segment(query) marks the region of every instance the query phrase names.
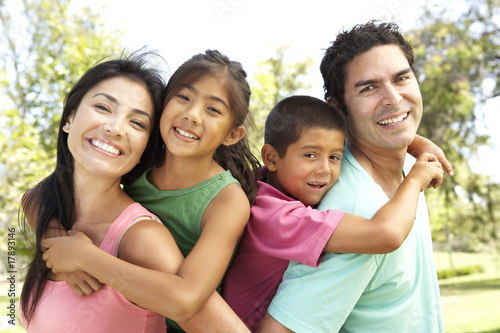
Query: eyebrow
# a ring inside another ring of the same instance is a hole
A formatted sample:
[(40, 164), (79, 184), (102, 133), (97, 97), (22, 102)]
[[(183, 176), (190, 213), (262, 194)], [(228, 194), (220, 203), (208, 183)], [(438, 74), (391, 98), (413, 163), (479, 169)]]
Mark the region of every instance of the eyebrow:
[[(219, 102), (225, 106), (225, 108), (229, 110), (229, 107), (225, 100), (221, 99), (221, 98), (214, 95), (210, 95), (209, 98), (211, 100), (217, 102)], [(192, 85), (186, 84), (184, 85), (182, 85), (182, 86), (196, 94), (198, 94), (198, 92)]]
[[(365, 86), (377, 83), (378, 83), (382, 80), (372, 79), (370, 80), (366, 80), (355, 83), (354, 87), (358, 87)], [(407, 73), (411, 72), (411, 68), (409, 66), (408, 68), (401, 70), (396, 73), (391, 77), (394, 79), (395, 79), (401, 76), (402, 75), (409, 74)]]
[[(103, 96), (115, 104), (120, 104), (118, 100), (114, 97), (106, 93), (100, 92), (102, 93), (98, 93), (92, 97), (95, 97), (101, 95)], [(133, 113), (141, 115), (147, 116), (147, 117), (151, 123), (152, 119), (149, 113), (140, 109), (134, 108), (132, 111)]]

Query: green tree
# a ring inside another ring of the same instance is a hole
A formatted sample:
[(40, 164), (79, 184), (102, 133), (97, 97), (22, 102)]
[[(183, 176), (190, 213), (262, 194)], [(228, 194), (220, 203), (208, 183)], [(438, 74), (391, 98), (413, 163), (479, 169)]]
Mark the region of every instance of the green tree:
[[(490, 178), (476, 173), (469, 164), (470, 158), (476, 155), (479, 147), (489, 144), (489, 136), (477, 134), (477, 121), (481, 119), (480, 111), (486, 100), (499, 95), (500, 57), (500, 1), (496, 0), (470, 1), (454, 1), (454, 2), (425, 9), (416, 29), (410, 32), (416, 44), (415, 52), (424, 103), (424, 117), (418, 133), (429, 138), (441, 147), (453, 164), (456, 174), (453, 178), (447, 177), (438, 192), (427, 192), (435, 238), (445, 241), (451, 246), (452, 240), (459, 238), (466, 239), (466, 247), (473, 247), (480, 242), (498, 242), (499, 232), (498, 207), (500, 207), (498, 187)], [(464, 12), (459, 13), (451, 8), (467, 8)]]
[(17, 223), (19, 201), (23, 193), (45, 177), (53, 170), (55, 163), (57, 132), (64, 97), (81, 74), (89, 67), (106, 56), (123, 52), (118, 39), (122, 32), (105, 30), (105, 23), (87, 7), (83, 8), (73, 8), (68, 0), (0, 0), (0, 87), (1, 93), (0, 118), (0, 228), (3, 238), (6, 227), (15, 228), (19, 239), (17, 249), (19, 254), (24, 247)]
[(303, 80), (312, 64), (313, 60), (309, 57), (301, 62), (287, 63), (285, 58), (288, 47), (284, 46), (280, 46), (273, 57), (258, 63), (258, 67), (253, 77), (249, 80), (252, 92), (250, 104), (250, 109), (254, 116), (255, 120), (255, 130), (249, 134), (250, 140), (256, 147), (256, 156), (260, 157), (260, 149), (263, 145), (264, 125), (268, 114), (275, 104), (287, 97), (302, 91), (306, 91), (311, 88), (311, 84)]

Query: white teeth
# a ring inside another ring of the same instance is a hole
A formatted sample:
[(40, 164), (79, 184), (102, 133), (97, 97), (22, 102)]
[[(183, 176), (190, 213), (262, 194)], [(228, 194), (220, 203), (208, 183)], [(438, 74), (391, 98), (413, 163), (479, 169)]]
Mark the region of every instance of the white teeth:
[(109, 153), (116, 155), (120, 155), (120, 151), (114, 147), (96, 140), (91, 140), (91, 144)]
[(325, 183), (307, 183), (311, 186), (316, 187), (321, 187), (325, 186)]
[(197, 140), (200, 138), (196, 136), (180, 129), (179, 128), (175, 128), (176, 131), (183, 136)]
[(398, 117), (378, 122), (378, 124), (383, 125), (393, 125), (400, 122), (408, 116), (408, 113), (406, 113)]

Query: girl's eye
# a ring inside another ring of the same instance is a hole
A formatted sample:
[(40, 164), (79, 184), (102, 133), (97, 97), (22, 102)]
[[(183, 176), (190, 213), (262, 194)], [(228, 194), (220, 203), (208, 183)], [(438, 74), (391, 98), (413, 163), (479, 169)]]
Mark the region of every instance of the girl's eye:
[(212, 107), (208, 107), (208, 111), (209, 110), (216, 113), (221, 114), (223, 114), (217, 109)]
[(187, 96), (180, 94), (179, 94), (175, 96), (177, 96), (177, 97), (183, 100), (188, 101), (189, 101), (189, 98)]

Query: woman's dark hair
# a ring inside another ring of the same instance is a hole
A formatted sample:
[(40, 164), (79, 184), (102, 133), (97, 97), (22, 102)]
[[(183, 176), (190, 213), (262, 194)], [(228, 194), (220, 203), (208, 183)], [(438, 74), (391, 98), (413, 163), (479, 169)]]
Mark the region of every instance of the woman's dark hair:
[(74, 222), (75, 197), (73, 176), (74, 168), (74, 160), (67, 143), (68, 135), (63, 128), (67, 121), (77, 110), (85, 94), (102, 81), (113, 78), (123, 77), (143, 85), (148, 91), (154, 106), (153, 126), (149, 140), (139, 164), (132, 170), (122, 177), (122, 183), (129, 183), (155, 164), (159, 160), (161, 148), (160, 143), (159, 125), (165, 94), (165, 80), (163, 74), (160, 70), (150, 67), (148, 61), (151, 56), (158, 56), (152, 52), (137, 52), (127, 56), (123, 55), (119, 58), (100, 62), (89, 69), (78, 81), (66, 96), (58, 132), (57, 149), (57, 159), (55, 171), (32, 189), (24, 194), (21, 204), (24, 214), (20, 214), (19, 221), (23, 230), (28, 230), (27, 216), (35, 219), (31, 224), (36, 221), (36, 251), (30, 262), (26, 278), (21, 295), (22, 311), (28, 324), (32, 318), (50, 272), (42, 258), (41, 241), (52, 219), (57, 220), (66, 230), (70, 230)]
[[(233, 127), (244, 125), (248, 127), (253, 125), (253, 119), (249, 109), (249, 104), (251, 92), (246, 77), (246, 73), (239, 62), (232, 61), (226, 56), (215, 50), (206, 50), (205, 53), (197, 54), (185, 62), (177, 69), (168, 82), (164, 107), (183, 88), (187, 85), (192, 85), (196, 82), (208, 76), (214, 76), (225, 79), (225, 87), (229, 102), (229, 108), (233, 119)], [(256, 177), (256, 172), (260, 165), (259, 161), (250, 151), (248, 139), (244, 136), (241, 140), (231, 146), (220, 145), (215, 152), (214, 160), (225, 169), (230, 171), (235, 178), (239, 181), (250, 202), (253, 203), (257, 192)]]
[(370, 21), (361, 25), (357, 25), (348, 31), (343, 31), (337, 35), (336, 39), (326, 51), (321, 63), (320, 68), (324, 82), (325, 99), (332, 98), (336, 100), (342, 112), (347, 113), (344, 95), (344, 86), (347, 79), (347, 65), (357, 56), (372, 49), (373, 47), (393, 44), (399, 46), (407, 58), (410, 67), (417, 78), (414, 60), (413, 47), (404, 37), (395, 23), (381, 23), (377, 21)]

